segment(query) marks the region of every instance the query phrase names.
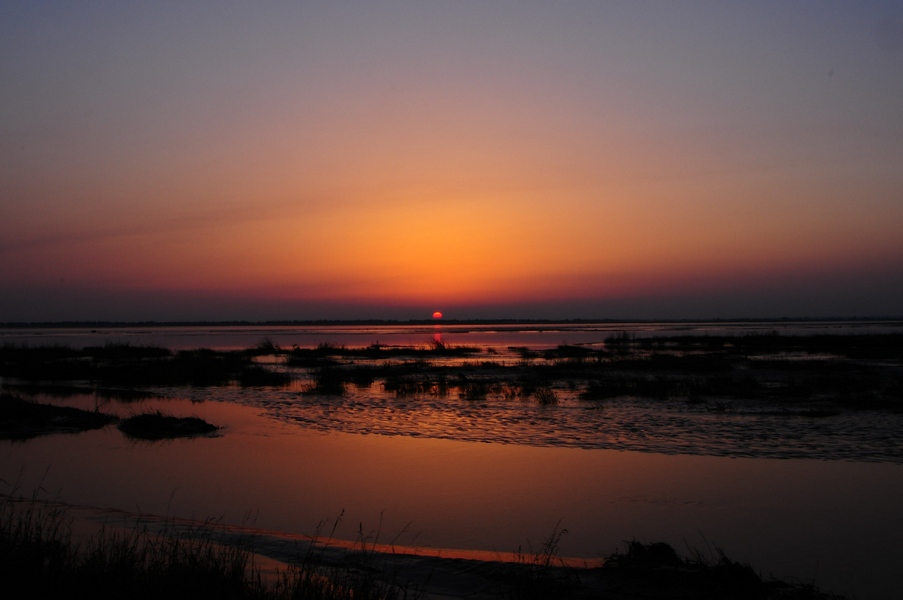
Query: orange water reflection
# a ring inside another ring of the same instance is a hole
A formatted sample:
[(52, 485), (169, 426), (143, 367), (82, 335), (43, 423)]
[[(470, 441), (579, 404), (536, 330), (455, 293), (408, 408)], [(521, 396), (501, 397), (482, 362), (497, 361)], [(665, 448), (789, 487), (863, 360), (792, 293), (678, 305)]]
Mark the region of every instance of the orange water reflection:
[[(895, 532), (903, 531), (898, 499), (903, 493), (903, 469), (899, 465), (826, 461), (741, 459), (459, 442), (416, 438), (314, 432), (258, 416), (254, 409), (230, 403), (183, 404), (168, 400), (167, 410), (202, 416), (225, 427), (222, 437), (144, 444), (129, 442), (114, 429), (75, 435), (48, 436), (24, 443), (0, 445), (0, 477), (27, 492), (40, 486), (68, 502), (149, 513), (199, 518), (221, 517), (227, 522), (298, 534), (313, 534), (320, 522), (333, 520), (345, 510), (336, 536), (354, 541), (360, 523), (372, 541), (432, 550), (446, 556), (534, 549), (558, 526), (569, 529), (561, 549), (566, 556), (593, 559), (619, 548), (624, 540), (668, 541), (680, 550), (712, 544), (774, 576), (803, 578), (837, 591), (856, 591), (859, 597), (876, 597), (903, 586), (897, 567), (903, 557)], [(853, 547), (868, 549), (856, 556), (845, 551)]]

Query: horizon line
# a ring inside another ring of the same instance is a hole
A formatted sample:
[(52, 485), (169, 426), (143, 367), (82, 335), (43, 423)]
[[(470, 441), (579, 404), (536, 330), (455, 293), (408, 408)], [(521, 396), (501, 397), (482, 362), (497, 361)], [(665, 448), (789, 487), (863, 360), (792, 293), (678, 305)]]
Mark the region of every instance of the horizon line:
[(548, 324), (581, 324), (598, 323), (602, 324), (631, 323), (771, 323), (782, 322), (884, 322), (903, 321), (903, 315), (887, 315), (883, 316), (831, 316), (809, 317), (743, 317), (721, 318), (664, 318), (660, 319), (638, 318), (615, 319), (611, 318), (588, 318), (542, 319), (520, 318), (488, 319), (309, 319), (247, 320), (130, 320), (126, 321), (84, 320), (0, 322), (1, 329), (29, 328), (83, 328), (87, 327), (102, 328), (135, 327), (245, 326), (378, 325), (437, 325), (442, 324), (465, 325)]

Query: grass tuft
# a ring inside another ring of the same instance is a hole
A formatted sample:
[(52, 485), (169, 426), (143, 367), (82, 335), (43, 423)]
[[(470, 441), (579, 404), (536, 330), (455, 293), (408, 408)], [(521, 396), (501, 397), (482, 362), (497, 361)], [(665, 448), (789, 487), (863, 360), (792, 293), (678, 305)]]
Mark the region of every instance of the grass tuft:
[(211, 424), (198, 417), (177, 417), (157, 411), (152, 413), (146, 413), (132, 416), (120, 421), (118, 427), (122, 433), (129, 437), (144, 440), (158, 440), (212, 434), (220, 429), (216, 426)]
[(117, 417), (96, 411), (87, 411), (71, 407), (66, 407), (39, 403), (10, 394), (0, 394), (0, 439), (22, 440), (52, 433), (71, 433), (101, 428), (115, 421)]
[(104, 529), (92, 536), (76, 538), (65, 509), (38, 501), (0, 495), (0, 574), (4, 597), (22, 599), (71, 598), (156, 600), (162, 598), (177, 600), (223, 599), (240, 600), (390, 600), (419, 597), (416, 591), (394, 580), (353, 569), (331, 568), (317, 564), (316, 552), (309, 552), (274, 577), (264, 577), (256, 563), (252, 538), (228, 534), (225, 528), (211, 521), (198, 525), (184, 525), (168, 519), (159, 530), (139, 522), (130, 529)]

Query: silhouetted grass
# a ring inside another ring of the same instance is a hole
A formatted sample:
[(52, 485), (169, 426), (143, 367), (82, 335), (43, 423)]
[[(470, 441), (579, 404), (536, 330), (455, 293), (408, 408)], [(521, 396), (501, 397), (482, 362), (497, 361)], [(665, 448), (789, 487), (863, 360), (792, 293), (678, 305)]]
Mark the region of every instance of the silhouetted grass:
[(692, 598), (702, 600), (770, 600), (785, 599), (808, 600), (841, 600), (841, 596), (822, 592), (812, 585), (791, 584), (775, 579), (764, 579), (749, 565), (732, 560), (720, 549), (715, 549), (714, 553), (692, 549), (690, 558), (681, 557), (670, 545), (661, 542), (649, 544), (633, 541), (628, 543), (624, 551), (614, 553), (607, 558), (602, 570), (616, 582), (616, 590), (605, 597), (622, 598)]
[(346, 393), (345, 383), (347, 379), (347, 372), (343, 369), (336, 367), (327, 366), (316, 369), (312, 371), (313, 383), (302, 393), (330, 396), (342, 396)]
[[(255, 561), (255, 537), (231, 530), (212, 519), (202, 523), (140, 518), (133, 526), (105, 527), (93, 534), (76, 537), (65, 506), (0, 495), (0, 578), (4, 597), (19, 599), (71, 598), (156, 600), (162, 598), (181, 600), (217, 599), (254, 600), (416, 600), (429, 592), (430, 576), (416, 586), (405, 578), (402, 563), (388, 563), (376, 549), (380, 532), (366, 533), (360, 525), (358, 546), (344, 551), (344, 556), (325, 553), (334, 532), (324, 541), (319, 537), (284, 570), (266, 578)], [(561, 540), (569, 532), (558, 525), (539, 547), (516, 551), (514, 562), (480, 563), (473, 561), (451, 561), (445, 574), (482, 573), (496, 583), (483, 591), (501, 599), (518, 600), (605, 598), (609, 600), (682, 598), (772, 600), (776, 599), (825, 600), (841, 597), (822, 593), (816, 587), (763, 579), (751, 566), (730, 560), (722, 550), (708, 551), (691, 550), (689, 558), (681, 557), (669, 544), (628, 542), (624, 550), (608, 556), (601, 568), (573, 568), (560, 557)], [(464, 585), (462, 595), (476, 591)], [(447, 587), (440, 596), (450, 597)]]
[(543, 406), (550, 406), (558, 404), (558, 398), (553, 390), (548, 387), (541, 387), (534, 391), (533, 396), (538, 403)]
[(536, 549), (516, 552), (516, 561), (502, 568), (500, 577), (503, 584), (495, 597), (511, 600), (584, 599), (629, 600), (668, 600), (677, 599), (722, 600), (842, 600), (842, 597), (822, 592), (812, 585), (791, 584), (775, 579), (764, 579), (749, 565), (732, 560), (719, 548), (714, 553), (692, 550), (689, 558), (682, 557), (669, 544), (660, 542), (647, 544), (634, 541), (626, 543), (625, 550), (606, 556), (602, 568), (584, 569), (570, 567), (559, 555), (560, 542), (568, 530), (557, 527)]
[(458, 384), (459, 397), (465, 400), (475, 401), (478, 400), (485, 400), (492, 389), (492, 383), (482, 380), (471, 380), (469, 381), (463, 381)]
[(57, 344), (32, 346), (8, 342), (4, 342), (0, 347), (0, 364), (14, 364), (22, 362), (44, 362), (65, 360), (80, 357), (84, 355), (81, 351), (75, 349), (70, 346)]
[(539, 354), (546, 360), (559, 359), (586, 359), (592, 357), (596, 357), (606, 354), (602, 351), (597, 351), (583, 346), (567, 345), (558, 345), (556, 348), (543, 351)]
[(172, 352), (166, 348), (153, 346), (135, 345), (126, 342), (124, 343), (107, 343), (101, 346), (92, 346), (86, 347), (80, 352), (84, 356), (89, 356), (96, 360), (132, 360), (137, 359), (160, 358), (171, 356)]
[(159, 440), (210, 434), (218, 431), (219, 427), (211, 424), (198, 417), (177, 417), (158, 411), (136, 415), (120, 420), (117, 426), (122, 433), (129, 437), (144, 440)]
[(276, 580), (265, 580), (254, 561), (253, 542), (250, 538), (229, 536), (213, 522), (188, 528), (176, 527), (174, 522), (167, 522), (160, 532), (139, 524), (128, 530), (105, 529), (92, 536), (76, 539), (65, 510), (35, 501), (20, 501), (6, 496), (0, 499), (0, 578), (4, 597), (19, 599), (91, 598), (97, 600), (115, 599), (158, 600), (163, 598), (181, 600), (222, 599), (246, 600), (391, 600), (407, 596), (407, 588), (397, 581), (382, 579), (366, 572), (320, 567), (311, 553), (280, 573)]
[(338, 358), (378, 360), (403, 357), (416, 359), (420, 358), (441, 357), (460, 357), (480, 353), (481, 349), (477, 347), (465, 346), (454, 346), (433, 339), (426, 347), (404, 346), (389, 346), (376, 343), (366, 347), (353, 347), (337, 346), (326, 343), (319, 344), (316, 348), (295, 348), (287, 353), (287, 363), (296, 366), (319, 366), (329, 361), (334, 361)]
[(287, 374), (272, 371), (252, 362), (252, 355), (242, 352), (219, 352), (207, 349), (185, 350), (174, 353), (162, 348), (124, 344), (111, 344), (77, 350), (63, 346), (35, 347), (7, 345), (0, 347), (0, 375), (33, 382), (86, 381), (106, 386), (177, 385), (212, 386), (238, 382), (244, 385), (286, 385), (290, 380)]
[(0, 394), (0, 439), (26, 439), (51, 433), (70, 432), (77, 432), (101, 428), (115, 421), (116, 417), (95, 411), (87, 411), (71, 407), (63, 407), (38, 403), (8, 394)]
[(6, 343), (0, 346), (0, 376), (11, 377), (26, 381), (72, 381), (93, 379), (94, 367), (91, 361), (85, 359), (86, 355), (81, 351), (68, 346), (59, 345), (31, 346)]
[(275, 355), (282, 353), (282, 349), (269, 338), (264, 338), (253, 347), (246, 350), (245, 353), (252, 356)]
[(447, 396), (450, 388), (449, 380), (444, 375), (435, 378), (428, 376), (419, 376), (408, 374), (388, 375), (383, 384), (385, 390), (394, 393), (396, 397), (402, 398), (410, 396), (423, 395), (438, 396), (442, 397)]
[(261, 386), (284, 386), (289, 384), (292, 380), (291, 376), (287, 373), (275, 371), (260, 365), (243, 365), (238, 374), (238, 383), (242, 386), (246, 387)]
[(541, 600), (549, 598), (557, 598), (586, 597), (585, 590), (580, 589), (580, 579), (575, 570), (568, 568), (560, 555), (560, 543), (568, 531), (560, 527), (559, 522), (548, 537), (535, 550), (529, 543), (526, 552), (520, 547), (515, 553), (515, 562), (507, 567), (503, 572), (502, 578), (505, 585), (500, 591), (498, 597), (510, 600)]
[(70, 398), (78, 396), (90, 395), (96, 393), (96, 388), (88, 386), (60, 383), (52, 383), (32, 382), (4, 382), (3, 387), (5, 389), (21, 393), (32, 396), (39, 394), (57, 398)]
[(813, 354), (831, 354), (853, 359), (898, 359), (903, 357), (903, 334), (827, 334), (805, 335), (781, 335), (775, 331), (739, 335), (661, 336), (638, 338), (630, 332), (621, 332), (605, 339), (606, 348), (623, 352), (634, 352), (655, 350), (684, 353), (691, 352), (721, 353), (739, 356), (761, 353), (772, 354), (798, 352)]
[[(358, 348), (321, 344), (315, 348), (285, 350), (266, 339), (247, 351), (231, 352), (202, 349), (172, 353), (160, 348), (114, 344), (77, 350), (63, 346), (31, 347), (7, 344), (0, 348), (0, 375), (16, 379), (12, 384), (119, 390), (128, 390), (143, 386), (217, 386), (237, 383), (244, 386), (284, 386), (291, 382), (291, 369), (307, 368), (312, 381), (305, 393), (337, 396), (345, 394), (350, 383), (366, 388), (381, 379), (385, 390), (399, 397), (421, 394), (441, 396), (456, 388), (461, 399), (524, 398), (543, 388), (563, 390), (593, 401), (616, 397), (681, 399), (696, 403), (751, 399), (786, 404), (818, 402), (838, 409), (903, 410), (903, 370), (899, 361), (903, 354), (903, 335), (846, 335), (782, 336), (770, 332), (735, 336), (681, 336), (637, 338), (630, 332), (607, 337), (605, 350), (589, 346), (563, 345), (539, 352), (514, 347), (522, 358), (514, 364), (497, 360), (456, 364), (432, 364), (430, 359), (467, 356), (480, 352), (476, 347), (454, 347), (435, 341), (424, 347), (372, 345)], [(287, 366), (278, 368), (254, 362), (254, 357), (263, 354), (282, 356)]]

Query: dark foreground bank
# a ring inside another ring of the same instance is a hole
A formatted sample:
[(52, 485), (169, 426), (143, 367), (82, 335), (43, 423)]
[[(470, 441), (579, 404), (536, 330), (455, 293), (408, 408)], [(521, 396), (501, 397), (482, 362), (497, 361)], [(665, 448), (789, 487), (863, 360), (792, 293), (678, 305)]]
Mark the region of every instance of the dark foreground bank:
[[(364, 541), (356, 545), (331, 544), (328, 540), (276, 542), (264, 533), (226, 527), (209, 520), (204, 523), (141, 517), (124, 527), (123, 522), (90, 535), (75, 536), (67, 506), (5, 496), (0, 499), (0, 576), (6, 598), (71, 598), (200, 599), (205, 598), (322, 600), (427, 598), (516, 599), (603, 598), (616, 600), (681, 598), (716, 599), (767, 599), (788, 598), (806, 600), (837, 598), (810, 586), (763, 579), (752, 567), (731, 560), (719, 552), (681, 557), (667, 544), (628, 543), (623, 551), (609, 556), (600, 568), (569, 567), (556, 553), (559, 536), (553, 535), (537, 552), (515, 556), (513, 561), (480, 561), (379, 552)], [(268, 554), (285, 566), (275, 571), (260, 568)]]

